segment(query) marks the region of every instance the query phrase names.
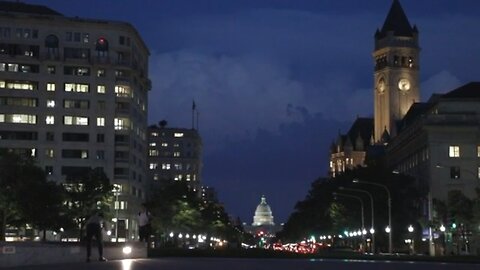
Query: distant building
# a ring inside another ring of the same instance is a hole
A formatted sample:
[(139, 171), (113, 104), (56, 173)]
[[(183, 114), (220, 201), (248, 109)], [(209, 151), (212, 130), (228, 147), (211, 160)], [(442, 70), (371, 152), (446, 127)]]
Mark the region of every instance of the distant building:
[(172, 128), (166, 127), (166, 123), (162, 121), (160, 125), (153, 125), (148, 127), (148, 175), (150, 183), (154, 185), (158, 185), (170, 181), (186, 181), (190, 187), (199, 192), (201, 185), (202, 161), (202, 141), (198, 131), (194, 129), (178, 128)]
[(271, 209), (269, 205), (267, 204), (265, 196), (262, 195), (260, 204), (256, 208), (255, 213), (253, 218), (253, 222), (251, 226), (244, 225), (244, 229), (248, 232), (254, 235), (259, 236), (272, 237), (276, 235), (274, 234), (282, 229), (282, 225), (275, 225), (273, 214)]
[(151, 87), (148, 72), (149, 51), (136, 29), (130, 23), (64, 16), (48, 7), (21, 3), (17, 1), (0, 1), (0, 148), (32, 156), (38, 165), (46, 171), (49, 179), (61, 183), (80, 177), (93, 168), (101, 168), (119, 191), (113, 208), (118, 210), (119, 239), (134, 239), (137, 234), (136, 214), (141, 203), (145, 198), (146, 168), (147, 94)]
[(359, 166), (364, 166), (367, 153), (367, 151), (373, 143), (373, 132), (374, 128), (373, 126), (374, 122), (372, 118), (357, 118), (346, 135), (339, 134), (336, 141), (331, 144), (330, 151), (330, 176), (335, 177), (339, 174)]
[(210, 202), (218, 202), (218, 199), (217, 192), (215, 189), (215, 188), (207, 186), (202, 186), (201, 189), (201, 198), (205, 203)]

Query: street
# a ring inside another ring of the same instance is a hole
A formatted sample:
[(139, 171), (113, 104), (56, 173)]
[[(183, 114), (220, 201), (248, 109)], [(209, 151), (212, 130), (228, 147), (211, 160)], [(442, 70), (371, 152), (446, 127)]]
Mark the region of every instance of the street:
[(283, 270), (316, 270), (320, 269), (325, 270), (361, 269), (370, 270), (380, 270), (429, 269), (434, 269), (438, 270), (449, 269), (462, 270), (479, 269), (480, 265), (476, 264), (458, 264), (413, 262), (383, 261), (352, 260), (312, 259), (249, 259), (227, 258), (188, 258), (134, 259), (99, 262), (49, 265), (8, 268), (5, 269), (40, 270), (44, 269), (53, 270), (61, 270), (65, 269), (72, 270), (88, 269), (97, 270), (105, 270), (109, 269), (116, 270), (151, 270), (155, 269), (186, 270), (194, 269), (199, 270), (264, 270), (268, 269)]

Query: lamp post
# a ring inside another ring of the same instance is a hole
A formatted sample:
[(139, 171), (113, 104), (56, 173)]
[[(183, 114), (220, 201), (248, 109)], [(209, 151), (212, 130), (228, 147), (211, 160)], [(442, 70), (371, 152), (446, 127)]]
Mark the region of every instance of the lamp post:
[(118, 199), (119, 196), (121, 191), (121, 186), (117, 184), (118, 185), (114, 185), (115, 204), (116, 211), (115, 234), (115, 241), (118, 242), (118, 225), (119, 207), (120, 207)]
[(411, 240), (411, 246), (412, 254), (415, 254), (415, 245), (413, 231), (414, 233), (414, 227), (411, 225), (409, 225), (408, 230), (410, 234)]
[(364, 223), (364, 207), (363, 200), (359, 197), (357, 196), (334, 192), (333, 195), (338, 196), (347, 197), (356, 199), (360, 202), (361, 210), (361, 221), (362, 231), (365, 228)]
[[(362, 238), (362, 242), (363, 240), (362, 246), (366, 245), (365, 244), (365, 234), (363, 234), (364, 229), (365, 231), (364, 218), (364, 206), (363, 201), (360, 197), (352, 195), (345, 194), (339, 193), (334, 192), (333, 195), (335, 196), (339, 196), (351, 198), (357, 199), (360, 203), (361, 209), (361, 220)], [(362, 248), (363, 251), (366, 249)]]
[(350, 191), (364, 193), (368, 195), (370, 199), (371, 207), (371, 227), (370, 232), (372, 235), (372, 246), (371, 244), (372, 253), (375, 253), (375, 240), (374, 217), (374, 204), (373, 197), (370, 192), (364, 190), (358, 189), (354, 189), (342, 187), (339, 187), (340, 190)]
[(383, 188), (386, 191), (388, 199), (387, 198), (388, 216), (388, 226), (390, 230), (389, 234), (388, 232), (389, 238), (389, 253), (392, 254), (393, 248), (392, 237), (393, 231), (392, 226), (392, 222), (391, 203), (391, 195), (390, 191), (387, 186), (377, 183), (365, 181), (361, 181), (358, 179), (353, 179), (353, 183), (358, 183), (376, 186)]

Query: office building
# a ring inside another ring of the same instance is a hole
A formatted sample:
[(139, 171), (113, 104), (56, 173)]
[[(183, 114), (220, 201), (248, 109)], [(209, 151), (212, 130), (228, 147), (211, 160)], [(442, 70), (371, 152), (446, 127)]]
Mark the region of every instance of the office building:
[(33, 156), (37, 164), (47, 172), (49, 179), (63, 184), (73, 177), (84, 175), (86, 171), (95, 168), (102, 168), (117, 191), (114, 207), (118, 212), (118, 237), (124, 240), (137, 237), (136, 215), (140, 204), (145, 199), (146, 167), (146, 140), (148, 92), (151, 84), (147, 76), (149, 52), (139, 33), (130, 23), (65, 16), (44, 6), (1, 1), (0, 9), (0, 148), (9, 149), (16, 152)]

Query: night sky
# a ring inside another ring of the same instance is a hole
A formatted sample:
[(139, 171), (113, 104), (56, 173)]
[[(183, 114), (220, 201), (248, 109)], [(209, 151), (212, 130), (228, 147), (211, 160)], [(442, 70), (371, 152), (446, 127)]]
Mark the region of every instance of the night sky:
[[(216, 188), (220, 199), (232, 216), (239, 216), (244, 222), (251, 223), (255, 208), (263, 193), (272, 208), (276, 223), (285, 222), (297, 201), (304, 199), (312, 181), (327, 174), (328, 166), (329, 146), (339, 132), (346, 132), (357, 115), (366, 117), (373, 115), (373, 36), (376, 29), (382, 26), (392, 1), (388, 0), (253, 0), (136, 0), (88, 0), (76, 1), (54, 0), (23, 0), (28, 3), (45, 5), (67, 16), (125, 21), (135, 26), (150, 49), (150, 76), (153, 86), (149, 96), (149, 123), (154, 124), (165, 118), (171, 127), (191, 127), (191, 107), (194, 98), (200, 114), (199, 126), (204, 146), (204, 164), (203, 183)], [(480, 81), (480, 0), (402, 0), (401, 3), (411, 23), (419, 27), (421, 52), (420, 67), (422, 101), (426, 101), (433, 92), (443, 93), (470, 81)]]

